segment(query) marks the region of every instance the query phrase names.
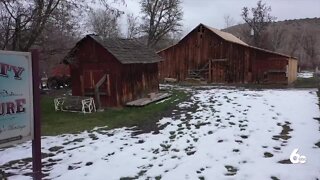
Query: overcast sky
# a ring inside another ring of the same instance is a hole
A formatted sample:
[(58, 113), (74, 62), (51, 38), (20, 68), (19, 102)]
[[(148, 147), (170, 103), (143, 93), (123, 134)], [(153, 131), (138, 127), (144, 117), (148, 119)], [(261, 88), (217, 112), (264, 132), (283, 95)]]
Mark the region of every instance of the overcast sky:
[[(241, 10), (244, 6), (251, 7), (255, 7), (258, 0), (182, 0), (182, 5), (184, 13), (183, 24), (184, 35), (191, 30), (200, 23), (203, 23), (210, 26), (220, 29), (224, 28), (225, 25), (224, 20), (224, 16), (227, 15), (231, 16), (234, 20), (236, 24), (242, 22), (241, 14)], [(263, 0), (267, 5), (271, 6), (272, 10), (271, 15), (276, 16), (278, 21), (279, 20), (309, 18), (320, 17), (320, 0)], [(136, 15), (140, 14), (139, 0), (126, 0), (126, 6), (124, 10), (134, 13)]]

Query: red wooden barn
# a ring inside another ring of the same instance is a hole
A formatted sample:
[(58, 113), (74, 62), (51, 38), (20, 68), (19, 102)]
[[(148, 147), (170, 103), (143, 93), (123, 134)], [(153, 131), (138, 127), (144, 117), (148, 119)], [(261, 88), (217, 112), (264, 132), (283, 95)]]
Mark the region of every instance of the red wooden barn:
[(247, 44), (231, 34), (200, 24), (188, 34), (178, 43), (157, 53), (166, 60), (160, 63), (159, 64), (160, 78), (175, 78), (183, 82), (187, 78), (198, 78), (203, 79), (209, 82), (218, 83), (280, 83), (289, 84), (296, 80), (297, 74), (297, 59), (286, 55), (254, 47)]
[(159, 88), (158, 71), (158, 64), (162, 59), (153, 51), (137, 41), (130, 39), (103, 39), (95, 35), (87, 35), (81, 40), (75, 46), (64, 59), (65, 63), (70, 65), (72, 91), (72, 95), (77, 96), (94, 96), (100, 102), (102, 107), (121, 106), (130, 101), (143, 97), (152, 92), (157, 92)]

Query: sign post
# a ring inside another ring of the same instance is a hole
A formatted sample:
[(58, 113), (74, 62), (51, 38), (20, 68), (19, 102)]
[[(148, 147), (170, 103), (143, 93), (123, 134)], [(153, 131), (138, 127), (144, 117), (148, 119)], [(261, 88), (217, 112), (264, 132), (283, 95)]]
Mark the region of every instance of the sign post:
[(40, 110), (40, 92), (39, 87), (40, 83), (39, 68), (39, 52), (36, 50), (32, 50), (32, 66), (33, 72), (32, 70), (33, 82), (33, 101), (34, 109), (33, 107), (34, 113), (34, 138), (32, 142), (32, 149), (33, 163), (33, 167), (34, 179), (37, 180), (41, 180), (42, 176), (41, 169), (42, 165), (41, 160), (41, 131)]
[(0, 51), (0, 147), (4, 147), (27, 141), (32, 139), (32, 144), (34, 179), (39, 180), (41, 179), (41, 141), (40, 139), (41, 135), (40, 124), (39, 85), (38, 54), (36, 50), (31, 53), (26, 52)]

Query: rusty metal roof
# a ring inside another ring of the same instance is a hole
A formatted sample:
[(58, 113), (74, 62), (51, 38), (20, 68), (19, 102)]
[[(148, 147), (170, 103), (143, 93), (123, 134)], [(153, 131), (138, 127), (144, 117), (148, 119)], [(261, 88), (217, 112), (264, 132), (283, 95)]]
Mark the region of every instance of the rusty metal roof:
[(163, 59), (163, 58), (159, 56), (156, 52), (140, 42), (136, 41), (138, 40), (130, 39), (112, 38), (108, 38), (104, 39), (99, 36), (90, 34), (92, 35), (87, 35), (77, 43), (75, 47), (71, 50), (63, 60), (64, 63), (70, 64), (74, 63), (75, 59), (75, 57), (74, 56), (79, 49), (80, 48), (80, 44), (86, 39), (92, 39), (96, 42), (102, 46), (116, 58), (120, 63), (125, 64), (141, 64), (156, 63), (164, 60)]
[(160, 56), (156, 54), (157, 53), (145, 45), (141, 43), (136, 40), (132, 39), (109, 38), (103, 39), (100, 36), (94, 35), (86, 35), (93, 39), (105, 48), (123, 64), (127, 64), (140, 63), (144, 64), (149, 63), (155, 63), (159, 62), (163, 60)]

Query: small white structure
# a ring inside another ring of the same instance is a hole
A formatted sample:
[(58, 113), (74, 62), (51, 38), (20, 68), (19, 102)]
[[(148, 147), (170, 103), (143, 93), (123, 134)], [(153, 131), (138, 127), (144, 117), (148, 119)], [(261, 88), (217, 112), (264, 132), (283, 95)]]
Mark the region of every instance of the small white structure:
[(96, 107), (94, 101), (95, 100), (91, 97), (73, 96), (65, 96), (67, 97), (63, 97), (55, 98), (54, 101), (55, 111), (77, 112), (81, 112), (85, 114), (88, 113), (96, 112)]

